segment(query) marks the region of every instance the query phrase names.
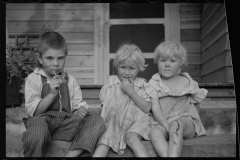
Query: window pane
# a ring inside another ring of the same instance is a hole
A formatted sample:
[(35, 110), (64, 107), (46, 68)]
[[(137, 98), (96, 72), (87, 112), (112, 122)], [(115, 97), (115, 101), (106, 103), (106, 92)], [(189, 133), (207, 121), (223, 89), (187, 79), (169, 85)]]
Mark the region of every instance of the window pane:
[(139, 25), (112, 25), (110, 28), (110, 53), (115, 53), (119, 46), (120, 45), (124, 42), (130, 42), (135, 44), (139, 46), (143, 53), (144, 52), (154, 52), (156, 46), (165, 39), (164, 35), (164, 25), (162, 24), (141, 24)]
[(111, 3), (110, 6), (110, 19), (119, 19), (136, 18), (164, 18), (164, 3), (150, 4), (152, 3)]

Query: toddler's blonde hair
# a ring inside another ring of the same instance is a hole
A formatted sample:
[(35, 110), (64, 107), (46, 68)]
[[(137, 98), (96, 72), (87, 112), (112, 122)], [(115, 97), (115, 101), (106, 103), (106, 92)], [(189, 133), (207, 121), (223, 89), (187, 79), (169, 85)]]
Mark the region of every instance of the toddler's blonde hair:
[(125, 60), (131, 60), (137, 64), (139, 68), (140, 71), (144, 71), (147, 66), (145, 63), (145, 60), (143, 56), (142, 52), (138, 46), (130, 43), (123, 43), (119, 48), (116, 53), (116, 56), (114, 60), (114, 65), (117, 69), (121, 63)]
[(157, 64), (158, 64), (159, 57), (167, 58), (172, 57), (174, 57), (180, 60), (183, 66), (188, 64), (187, 59), (187, 52), (186, 50), (180, 43), (172, 41), (167, 41), (162, 43), (157, 46), (154, 52), (154, 63)]

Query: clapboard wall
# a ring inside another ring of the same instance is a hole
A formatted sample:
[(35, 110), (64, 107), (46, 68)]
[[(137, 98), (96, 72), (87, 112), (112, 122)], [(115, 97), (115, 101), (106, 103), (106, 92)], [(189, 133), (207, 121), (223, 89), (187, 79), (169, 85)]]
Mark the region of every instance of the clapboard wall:
[(201, 22), (201, 69), (202, 67), (201, 76), (201, 82), (206, 83), (224, 83), (233, 82), (233, 74), (231, 54), (230, 46), (228, 29), (227, 24), (227, 20), (225, 7), (223, 3), (203, 3), (202, 7)]
[(183, 46), (187, 49), (188, 61), (189, 64), (186, 66), (184, 66), (182, 70), (188, 72), (193, 78), (195, 80), (198, 82), (201, 82), (201, 74), (200, 49), (201, 44), (200, 37), (200, 14), (201, 4), (199, 3), (180, 3), (180, 41)]
[(28, 35), (29, 40), (27, 45), (36, 47), (38, 42), (38, 37), (42, 32), (50, 30), (54, 30), (58, 32), (64, 36), (68, 45), (69, 52), (66, 61), (65, 67), (67, 71), (75, 77), (80, 85), (90, 85), (94, 84), (94, 13), (94, 4), (90, 3), (84, 3), (86, 4), (78, 3), (34, 3), (8, 3), (6, 6), (6, 14), (8, 31), (9, 37), (9, 41), (10, 45), (15, 45), (16, 37), (18, 35), (18, 43), (24, 42), (26, 37), (21, 37), (21, 35)]
[[(108, 34), (102, 31), (106, 25), (103, 19), (99, 18), (99, 14), (108, 14), (108, 10), (104, 10), (103, 5), (96, 5), (89, 3), (59, 3), (55, 4), (51, 3), (26, 3), (24, 4), (10, 3), (6, 5), (7, 24), (10, 44), (15, 45), (17, 36), (20, 43), (26, 41), (25, 37), (20, 36), (29, 34), (29, 39), (28, 46), (37, 46), (38, 40), (38, 36), (43, 32), (49, 30), (54, 30), (62, 34), (67, 41), (69, 52), (66, 63), (66, 68), (69, 73), (76, 77), (79, 85), (89, 85), (98, 84), (102, 85), (102, 81), (98, 80), (107, 70), (99, 69), (104, 59), (100, 56), (101, 44)], [(224, 4), (194, 3), (180, 3), (180, 42), (184, 45), (188, 52), (188, 65), (183, 67), (183, 71), (189, 72), (193, 79), (201, 83), (217, 83), (232, 82), (233, 78), (231, 58), (228, 35), (226, 18)]]

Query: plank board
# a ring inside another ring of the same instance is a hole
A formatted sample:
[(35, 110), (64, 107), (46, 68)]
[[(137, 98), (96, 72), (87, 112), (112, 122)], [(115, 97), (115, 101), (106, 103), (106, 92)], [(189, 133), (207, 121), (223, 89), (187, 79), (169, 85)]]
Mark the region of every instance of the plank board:
[(205, 12), (208, 7), (209, 7), (211, 3), (203, 3), (202, 6), (202, 12)]
[(234, 108), (238, 107), (236, 105), (236, 101), (211, 101), (205, 100), (200, 103), (202, 109), (203, 108), (213, 108), (217, 109), (222, 108)]
[(91, 9), (92, 11), (94, 7), (94, 3), (7, 3), (6, 8), (8, 10), (32, 10), (41, 10), (43, 9), (50, 10), (48, 9), (55, 10), (61, 9), (76, 10), (74, 9), (78, 10)]
[(223, 6), (219, 8), (216, 12), (217, 13), (214, 13), (213, 17), (210, 18), (204, 26), (202, 26), (201, 33), (202, 33), (201, 38), (202, 39), (214, 29), (215, 29), (215, 26), (216, 28), (218, 24), (219, 24), (224, 18), (226, 23), (226, 12), (224, 7)]
[(65, 68), (67, 72), (68, 73), (76, 78), (94, 78), (94, 67), (65, 67)]
[[(69, 32), (67, 33), (60, 33), (65, 39), (67, 43), (94, 43), (94, 37), (93, 39), (94, 33), (92, 32), (88, 32), (86, 33), (82, 32), (78, 33), (80, 32), (73, 33)], [(30, 44), (37, 44), (39, 41), (39, 39), (37, 38), (30, 38), (28, 42)], [(25, 42), (25, 38), (18, 38), (18, 42), (20, 43)], [(15, 43), (15, 38), (9, 38), (9, 43)]]
[[(218, 87), (220, 88), (207, 88), (208, 92), (207, 97), (210, 98), (234, 98), (236, 96), (235, 93), (235, 89), (231, 87), (229, 88), (224, 88)], [(203, 86), (202, 88), (204, 88)]]
[(212, 59), (203, 64), (202, 65), (202, 71), (201, 76), (203, 76), (221, 68), (226, 67), (232, 66), (231, 57), (230, 52), (225, 51), (223, 52)]
[(213, 3), (209, 5), (201, 15), (201, 26), (203, 27), (214, 14), (219, 8), (220, 7), (223, 5), (220, 3)]
[(99, 99), (100, 89), (80, 89), (82, 90), (82, 94), (84, 98), (91, 99)]
[(195, 41), (191, 42), (192, 41), (188, 42), (182, 41), (181, 43), (187, 50), (187, 52), (195, 53), (199, 54), (200, 52), (200, 46), (201, 46), (200, 42)]
[(228, 34), (226, 34), (219, 39), (213, 44), (210, 47), (205, 50), (203, 50), (201, 58), (201, 63), (204, 63), (212, 58), (216, 56), (222, 52), (224, 52), (226, 50), (230, 50), (227, 45), (229, 40)]
[(200, 41), (200, 30), (198, 29), (181, 29), (181, 41)]
[(201, 69), (200, 65), (186, 65), (188, 66), (183, 66), (182, 68), (182, 72), (187, 72), (191, 75), (189, 76), (197, 77), (201, 75)]
[(66, 61), (65, 66), (67, 67), (71, 67), (71, 66), (75, 67), (90, 66), (94, 66), (94, 56), (73, 56), (69, 55), (66, 57)]
[(56, 20), (60, 20), (62, 21), (67, 20), (71, 20), (75, 21), (80, 20), (78, 21), (85, 20), (93, 20), (94, 18), (93, 13), (95, 12), (92, 10), (47, 10), (41, 9), (43, 10), (14, 10), (14, 12), (11, 10), (6, 10), (6, 16), (9, 22), (10, 21), (41, 21)]
[(93, 85), (94, 83), (94, 79), (92, 78), (76, 78), (77, 81), (81, 88), (81, 85)]
[(200, 15), (200, 4), (196, 5), (192, 5), (190, 4), (188, 5), (181, 5), (180, 10), (180, 14), (183, 15)]
[(223, 35), (228, 33), (227, 30), (227, 23), (226, 19), (223, 19), (218, 26), (215, 27), (209, 34), (205, 36), (202, 40), (201, 46), (202, 50), (204, 50), (208, 47), (210, 46), (216, 41), (223, 36)]
[[(233, 67), (226, 67), (224, 68), (223, 68), (211, 73), (212, 74), (208, 74), (201, 77), (202, 83), (222, 83), (233, 82), (233, 74), (230, 76), (227, 75), (233, 72), (231, 72), (232, 68)], [(232, 79), (227, 78), (229, 77), (232, 77)]]
[(52, 20), (53, 21), (8, 21), (7, 26), (8, 24), (8, 29), (9, 33), (41, 33), (45, 26), (46, 27), (54, 28), (55, 31), (60, 32), (68, 32), (72, 31), (77, 32), (93, 32), (94, 30), (94, 22), (92, 21), (64, 21), (60, 20), (56, 21)]
[(180, 25), (180, 29), (200, 29), (200, 21), (198, 20), (196, 21), (181, 21)]
[(68, 50), (71, 51), (87, 52), (93, 52), (94, 50), (94, 44), (92, 43), (83, 43), (85, 44), (81, 43), (77, 44), (78, 43), (70, 43), (66, 44), (68, 45)]
[(193, 54), (187, 53), (187, 60), (189, 65), (201, 65), (200, 58), (200, 54)]

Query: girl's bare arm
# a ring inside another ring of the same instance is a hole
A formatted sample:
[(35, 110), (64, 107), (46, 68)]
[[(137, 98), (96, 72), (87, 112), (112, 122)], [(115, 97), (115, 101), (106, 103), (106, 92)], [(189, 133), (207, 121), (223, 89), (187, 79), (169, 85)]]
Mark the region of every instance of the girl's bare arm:
[(131, 98), (142, 111), (146, 113), (150, 112), (152, 106), (151, 103), (146, 101), (141, 97), (134, 91), (133, 93), (129, 95)]
[(152, 110), (153, 116), (157, 121), (160, 125), (162, 125), (167, 131), (168, 132), (169, 125), (167, 121), (163, 115), (161, 111), (159, 103), (157, 99), (151, 99), (152, 105)]

